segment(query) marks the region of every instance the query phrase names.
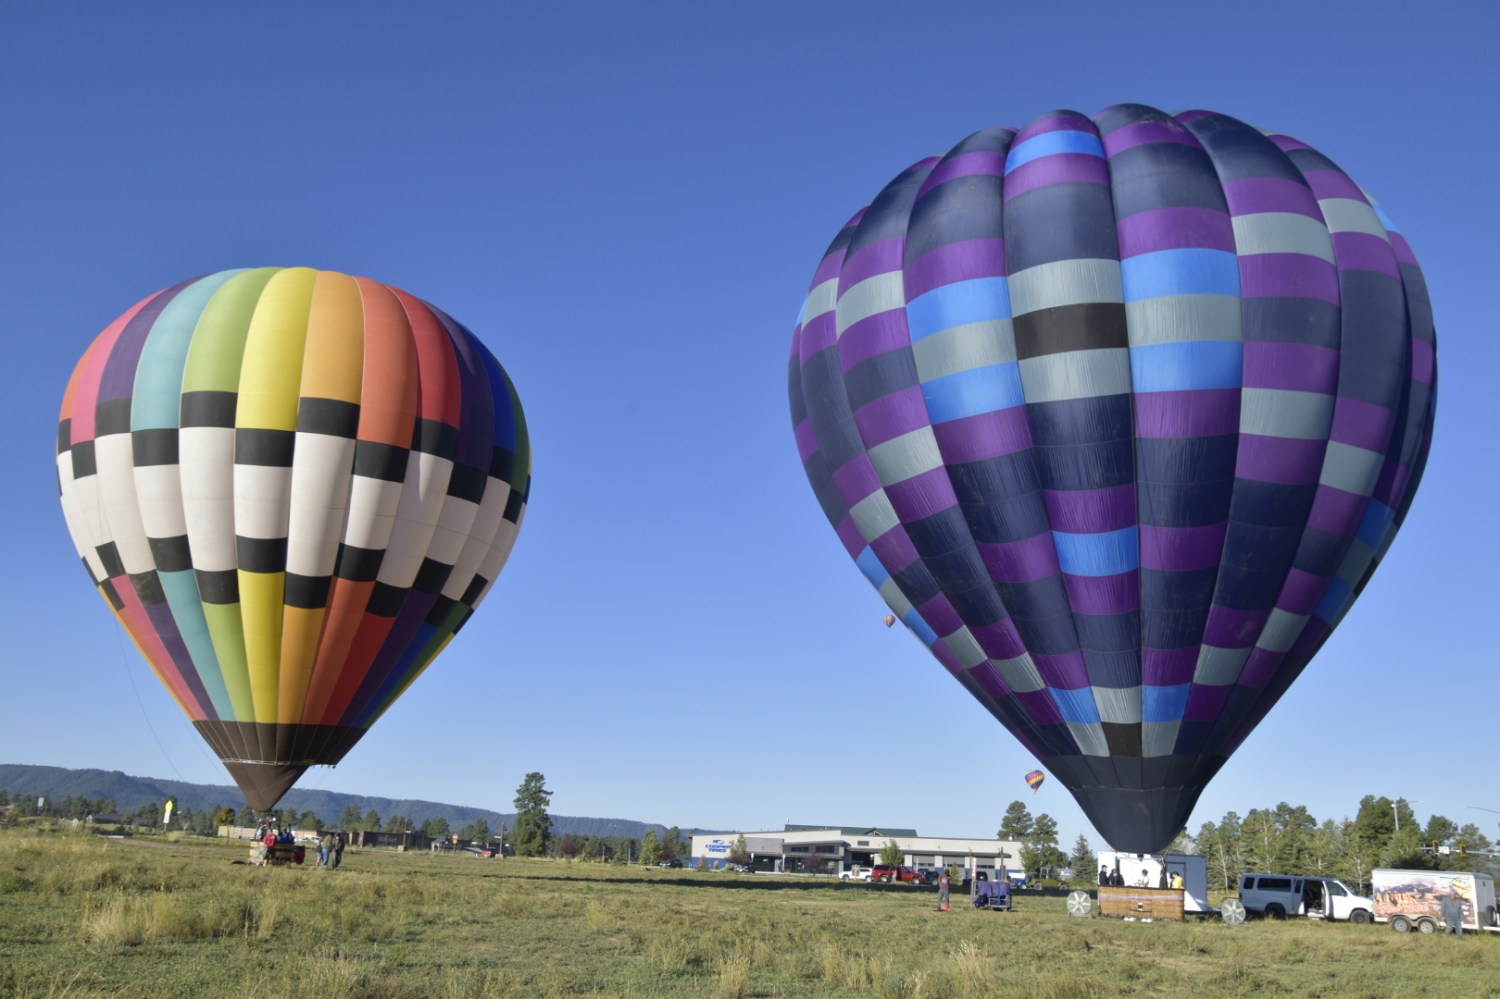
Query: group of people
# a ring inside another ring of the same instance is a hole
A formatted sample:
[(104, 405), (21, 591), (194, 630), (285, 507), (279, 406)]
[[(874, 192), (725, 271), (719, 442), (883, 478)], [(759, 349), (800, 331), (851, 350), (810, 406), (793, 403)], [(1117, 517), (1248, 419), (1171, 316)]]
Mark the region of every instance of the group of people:
[(340, 865), (345, 844), (345, 840), (342, 832), (325, 832), (318, 841), (318, 851), (319, 857), (318, 868), (325, 869), (335, 869)]
[[(1123, 875), (1118, 867), (1111, 871), (1107, 866), (1101, 865), (1098, 876), (1098, 885), (1103, 886), (1124, 887), (1126, 882)], [(1164, 865), (1161, 871), (1156, 888), (1182, 890), (1185, 886), (1185, 880), (1180, 872), (1168, 872)], [(1149, 869), (1142, 868), (1140, 875), (1134, 883), (1134, 887), (1152, 887)]]

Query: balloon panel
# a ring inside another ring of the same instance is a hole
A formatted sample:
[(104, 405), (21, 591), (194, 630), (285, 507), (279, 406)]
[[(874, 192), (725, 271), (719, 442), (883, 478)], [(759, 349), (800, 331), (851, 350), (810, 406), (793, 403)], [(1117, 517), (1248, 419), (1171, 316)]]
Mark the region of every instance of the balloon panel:
[(498, 362), (464, 326), (416, 297), (367, 279), (305, 268), (232, 270), (185, 282), (147, 298), (107, 327), (80, 361), (67, 388), (59, 426), (58, 473), (64, 515), (90, 577), (175, 699), (225, 762), (255, 808), (269, 809), (307, 765), (336, 763), (459, 630), (492, 586), (514, 543), (530, 490), (530, 447), (520, 402)]
[(789, 381), (795, 438), (816, 497), (847, 551), (893, 611), (951, 673), (1073, 792), (1102, 835), (1119, 850), (1156, 851), (1181, 829), (1204, 785), (1286, 689), (1346, 613), (1402, 524), (1431, 445), (1436, 343), (1425, 283), (1409, 245), (1382, 211), (1330, 160), (1299, 141), (1209, 111), (1171, 115), (1140, 105), (1119, 105), (1090, 118), (1066, 110), (1042, 116), (1022, 129), (989, 128), (901, 173), (840, 231), (819, 265), (795, 331)]

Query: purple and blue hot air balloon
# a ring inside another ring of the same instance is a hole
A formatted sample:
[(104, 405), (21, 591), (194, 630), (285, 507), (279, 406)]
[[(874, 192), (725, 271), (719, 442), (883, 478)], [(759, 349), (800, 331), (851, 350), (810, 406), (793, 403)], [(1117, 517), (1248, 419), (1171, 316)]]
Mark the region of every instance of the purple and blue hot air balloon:
[(1435, 337), (1426, 284), (1408, 244), (1381, 210), (1329, 159), (1303, 143), (1209, 111), (1168, 114), (1140, 105), (1115, 105), (1091, 119), (1067, 110), (1041, 116), (1023, 129), (989, 128), (902, 172), (839, 232), (820, 263), (794, 334), (789, 391), (796, 441), (816, 497), (850, 555), (900, 619), (980, 702), (1070, 789), (1097, 830), (1118, 850), (1156, 852), (1183, 828), (1203, 788), (1309, 662), (1366, 584), (1407, 514), (1430, 448), (1435, 400)]

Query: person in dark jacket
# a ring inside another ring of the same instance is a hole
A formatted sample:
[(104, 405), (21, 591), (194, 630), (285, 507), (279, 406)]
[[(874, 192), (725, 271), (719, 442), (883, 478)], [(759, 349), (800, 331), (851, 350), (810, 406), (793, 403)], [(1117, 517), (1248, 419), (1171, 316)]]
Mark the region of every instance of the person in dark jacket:
[(1111, 884), (1110, 873), (1107, 866), (1101, 865), (1098, 875), (1098, 885), (1103, 886), (1107, 886)]

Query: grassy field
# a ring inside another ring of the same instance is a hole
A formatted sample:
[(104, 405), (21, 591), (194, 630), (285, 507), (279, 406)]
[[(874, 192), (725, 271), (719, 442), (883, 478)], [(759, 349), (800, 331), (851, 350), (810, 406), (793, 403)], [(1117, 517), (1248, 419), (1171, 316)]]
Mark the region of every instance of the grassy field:
[(936, 889), (840, 883), (830, 879), (652, 870), (550, 861), (347, 851), (341, 870), (247, 867), (245, 845), (194, 839), (118, 839), (22, 829), (0, 831), (0, 997), (284, 997), (298, 999), (586, 996), (695, 997), (701, 996), (1066, 997), (1109, 996), (1500, 996), (1500, 939), (1397, 935), (1384, 926), (1254, 922), (1234, 929), (1215, 922), (1143, 924), (1067, 917), (1062, 897), (1021, 897), (1011, 914), (973, 910), (962, 897), (949, 913), (936, 912)]

